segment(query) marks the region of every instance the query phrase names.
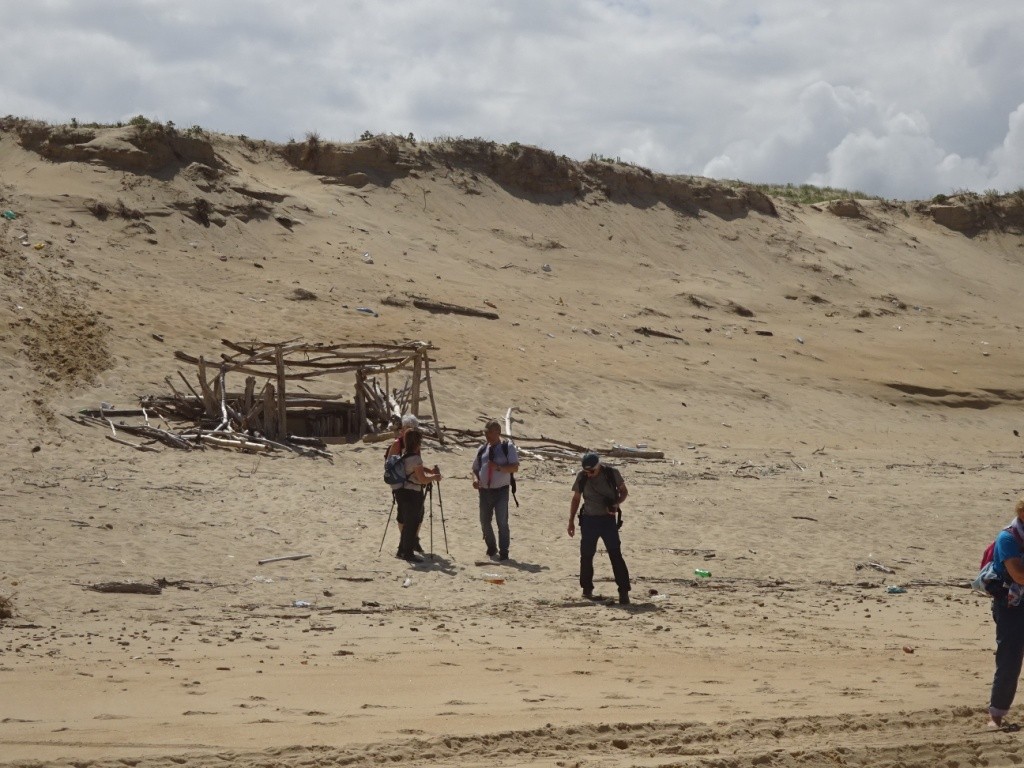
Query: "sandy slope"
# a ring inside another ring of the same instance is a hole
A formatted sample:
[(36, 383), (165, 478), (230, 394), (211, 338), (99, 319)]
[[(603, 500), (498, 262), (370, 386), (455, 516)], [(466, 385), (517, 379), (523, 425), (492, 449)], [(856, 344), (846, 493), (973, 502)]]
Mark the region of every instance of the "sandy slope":
[[(963, 589), (980, 553), (1021, 492), (1021, 301), (1022, 237), (1013, 225), (964, 234), (941, 225), (921, 205), (866, 203), (859, 219), (774, 200), (775, 216), (718, 194), (694, 212), (648, 194), (628, 169), (567, 199), (543, 179), (578, 171), (535, 157), (536, 173), (481, 172), (472, 157), (420, 155), (412, 172), (383, 179), (390, 165), (359, 155), (371, 183), (346, 177), (327, 153), (310, 173), (267, 144), (213, 137), (215, 174), (179, 161), (138, 173), (124, 168), (154, 156), (105, 133), (75, 160), (45, 160), (9, 129), (0, 134), (0, 203), (20, 216), (0, 221), (2, 400), (0, 595), (15, 595), (17, 617), (0, 623), (0, 743), (5, 763), (115, 761), (263, 764), (622, 765), (1007, 764), (1016, 759), (1015, 734), (979, 734), (991, 665), (992, 630), (984, 600)], [(578, 599), (576, 545), (564, 532), (572, 466), (525, 462), (509, 565), (478, 564), (482, 553), (466, 449), (430, 449), (448, 477), (434, 506), (434, 561), (412, 568), (393, 559), (395, 526), (378, 554), (388, 515), (377, 446), (337, 446), (334, 462), (215, 453), (136, 453), (62, 417), (78, 408), (166, 392), (175, 349), (215, 355), (221, 338), (274, 340), (300, 336), (316, 341), (427, 338), (438, 347), (437, 404), (446, 424), (470, 428), (514, 404), (522, 430), (600, 447), (641, 442), (666, 452), (666, 462), (620, 463), (631, 489), (623, 536), (635, 586), (633, 607), (595, 605)], [(495, 322), (380, 304), (409, 293), (500, 312)], [(162, 596), (100, 595), (81, 586), (111, 579), (170, 581)], [(308, 560), (257, 566), (260, 557), (309, 551)], [(194, 220), (196, 197), (210, 201), (211, 226)], [(638, 335), (639, 326), (672, 333), (684, 341)], [(897, 569), (891, 576), (857, 565), (871, 559)], [(316, 293), (314, 301), (293, 301), (296, 287)]]

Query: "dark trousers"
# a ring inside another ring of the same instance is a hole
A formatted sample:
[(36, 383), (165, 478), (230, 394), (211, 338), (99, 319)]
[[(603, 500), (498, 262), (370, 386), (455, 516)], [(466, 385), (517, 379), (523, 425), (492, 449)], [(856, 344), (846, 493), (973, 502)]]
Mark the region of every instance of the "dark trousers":
[(990, 710), (993, 714), (1004, 715), (1009, 709), (1014, 699), (1024, 659), (1024, 606), (1012, 607), (1008, 606), (1005, 597), (993, 597), (992, 612), (996, 627), (996, 668), (991, 691)]
[(587, 516), (581, 514), (579, 527), (581, 536), (580, 549), (580, 584), (583, 590), (589, 592), (594, 589), (593, 577), (594, 573), (593, 561), (599, 539), (603, 542), (611, 563), (616, 584), (621, 595), (630, 591), (630, 579), (628, 569), (621, 553), (621, 546), (616, 519), (613, 515)]
[(402, 488), (395, 492), (396, 502), (398, 509), (398, 519), (403, 524), (398, 551), (399, 556), (413, 555), (418, 539), (418, 530), (422, 521), (424, 512), (424, 494), (419, 490)]

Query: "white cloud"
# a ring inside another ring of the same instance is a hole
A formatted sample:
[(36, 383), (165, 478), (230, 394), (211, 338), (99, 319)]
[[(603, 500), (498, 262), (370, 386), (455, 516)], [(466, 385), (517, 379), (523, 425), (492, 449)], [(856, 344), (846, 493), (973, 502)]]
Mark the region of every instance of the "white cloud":
[(54, 120), (114, 121), (137, 114), (281, 141), (315, 130), (328, 139), (351, 140), (364, 130), (413, 133), (424, 138), (452, 134), (533, 143), (582, 159), (596, 151), (669, 172), (702, 173), (756, 181), (817, 181), (890, 196), (927, 196), (956, 187), (1015, 188), (1023, 184), (1020, 70), (1024, 69), (1024, 5), (1017, 0), (989, 0), (966, 9), (958, 0), (862, 0), (855, 4), (778, 0), (757, 9), (737, 0), (564, 0), (555, 4), (544, 0), (298, 0), (292, 3), (231, 0), (37, 0), (28, 14), (0, 0), (0, 111)]
[(1002, 191), (1019, 189), (1024, 187), (1024, 131), (1024, 102), (1010, 115), (1008, 130), (1002, 144), (992, 152), (989, 165), (991, 170), (989, 178), (993, 187)]

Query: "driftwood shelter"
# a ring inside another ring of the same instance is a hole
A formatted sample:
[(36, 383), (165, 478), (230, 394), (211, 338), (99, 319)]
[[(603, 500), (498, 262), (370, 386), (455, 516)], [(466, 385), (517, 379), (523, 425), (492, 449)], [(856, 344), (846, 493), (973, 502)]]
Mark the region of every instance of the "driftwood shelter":
[[(326, 443), (346, 442), (391, 431), (393, 420), (405, 412), (419, 416), (425, 431), (444, 443), (437, 412), (430, 371), (432, 344), (423, 341), (323, 344), (294, 340), (286, 342), (237, 342), (221, 340), (227, 350), (214, 360), (177, 351), (175, 359), (196, 366), (198, 388), (179, 372), (179, 376), (190, 394), (180, 393), (169, 376), (166, 380), (174, 395), (167, 397), (144, 397), (143, 406), (201, 423), (218, 431), (257, 433), (270, 440), (292, 442), (304, 438)], [(354, 392), (347, 397), (338, 390), (323, 391), (325, 383), (336, 388), (338, 380), (354, 382)]]
[[(179, 383), (169, 376), (164, 379), (173, 394), (142, 396), (139, 409), (122, 409), (103, 403), (98, 410), (84, 409), (67, 417), (78, 424), (110, 428), (107, 439), (141, 451), (156, 451), (155, 442), (186, 451), (210, 447), (258, 453), (280, 449), (332, 460), (326, 444), (389, 438), (396, 418), (410, 412), (419, 418), (422, 431), (444, 444), (479, 445), (484, 431), (443, 427), (439, 421), (431, 376), (432, 353), (437, 349), (426, 341), (324, 344), (294, 340), (283, 342), (221, 342), (227, 350), (214, 359), (176, 351), (175, 358), (195, 367), (195, 379), (178, 371)], [(576, 461), (589, 447), (542, 435), (538, 437), (515, 435), (520, 454), (536, 460)], [(634, 459), (664, 459), (662, 452), (613, 444), (611, 448), (595, 449), (602, 455)], [(504, 436), (512, 438), (512, 406), (506, 413)], [(118, 436), (118, 431), (147, 440), (140, 445)], [(144, 424), (114, 421), (116, 417), (142, 417)], [(343, 379), (354, 387), (347, 396), (337, 385)], [(163, 417), (165, 429), (153, 425), (149, 416)], [(191, 425), (176, 432), (169, 422), (187, 422)]]

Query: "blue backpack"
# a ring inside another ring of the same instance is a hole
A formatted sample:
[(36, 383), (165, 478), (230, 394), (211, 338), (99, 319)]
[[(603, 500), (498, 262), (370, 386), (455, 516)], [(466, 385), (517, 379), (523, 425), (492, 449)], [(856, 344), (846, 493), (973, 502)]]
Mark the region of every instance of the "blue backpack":
[(386, 458), (384, 469), (384, 482), (394, 489), (402, 487), (408, 480), (405, 464), (406, 454), (396, 454)]

